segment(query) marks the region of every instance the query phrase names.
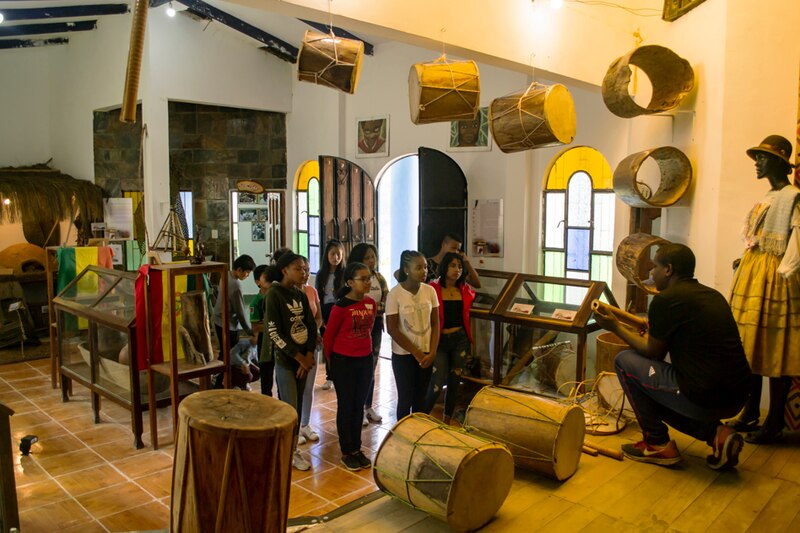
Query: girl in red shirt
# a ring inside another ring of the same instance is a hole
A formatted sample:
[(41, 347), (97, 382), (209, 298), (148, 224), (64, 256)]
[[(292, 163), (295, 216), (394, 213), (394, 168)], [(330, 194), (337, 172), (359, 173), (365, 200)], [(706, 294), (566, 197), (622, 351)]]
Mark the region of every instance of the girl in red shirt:
[(372, 339), (371, 334), (376, 315), (377, 303), (367, 295), (370, 289), (371, 271), (362, 263), (354, 262), (348, 264), (344, 273), (344, 284), (337, 294), (338, 298), (330, 313), (324, 335), (324, 353), (328, 362), (337, 397), (337, 415), (336, 420), (343, 465), (350, 471), (369, 468), (373, 465), (361, 450), (361, 435), (365, 401), (372, 382)]

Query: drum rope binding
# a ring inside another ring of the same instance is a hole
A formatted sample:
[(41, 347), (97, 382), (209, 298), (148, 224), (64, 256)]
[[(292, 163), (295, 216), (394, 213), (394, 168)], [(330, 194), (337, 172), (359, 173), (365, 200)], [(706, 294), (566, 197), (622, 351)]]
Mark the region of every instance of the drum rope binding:
[[(507, 115), (516, 111), (519, 117), (519, 122), (523, 129), (525, 135), (523, 139), (508, 144), (513, 145), (518, 145), (526, 147), (534, 146), (529, 140), (541, 127), (546, 125), (546, 117), (524, 110), (522, 105), (524, 100), (533, 89), (545, 88), (548, 86), (533, 81), (514, 106), (496, 116), (501, 117)], [(523, 113), (524, 114), (534, 117), (538, 120), (538, 124), (529, 132), (522, 117)], [(513, 95), (513, 92), (507, 96)]]
[[(547, 455), (525, 447), (519, 444), (505, 440), (493, 434), (489, 434), (474, 426), (465, 426), (467, 430), (475, 434), (486, 437), (510, 447), (512, 449), (517, 448), (533, 455), (527, 456), (523, 456), (518, 453), (513, 454), (528, 459), (540, 461), (555, 461), (554, 455)], [(541, 417), (543, 422), (556, 426), (561, 426), (560, 421), (522, 402), (515, 398), (508, 397), (493, 390), (486, 390), (484, 394), (491, 395), (511, 401), (533, 412)], [(513, 417), (524, 418), (528, 418), (523, 415), (505, 412), (504, 415)], [(482, 407), (478, 409), (490, 412), (495, 412)], [(474, 408), (470, 405), (467, 409), (467, 414)], [(470, 418), (467, 415), (465, 419)], [(553, 343), (556, 344), (564, 344), (562, 343)]]
[[(427, 105), (430, 105), (456, 91), (457, 96), (467, 105), (472, 105), (464, 96), (459, 89), (467, 85), (472, 80), (465, 80), (456, 86), (455, 75), (450, 62), (447, 62), (446, 55), (442, 55), (431, 63), (441, 63), (447, 66), (452, 82), (452, 88), (436, 97), (426, 102), (420, 102), (418, 106), (420, 110), (424, 111)], [(420, 83), (420, 87), (424, 87), (437, 89), (438, 87), (434, 85), (428, 85)]]
[[(589, 406), (591, 400), (596, 400), (602, 397), (597, 386), (604, 375), (617, 376), (613, 373), (609, 372), (602, 372), (593, 380), (585, 380), (581, 382), (570, 382), (576, 385), (572, 390), (570, 395), (564, 400), (558, 400), (562, 403), (578, 405), (589, 418), (586, 422), (585, 426), (596, 428), (606, 425), (606, 421), (610, 418), (614, 420), (616, 428), (619, 432), (627, 425), (621, 423), (627, 419), (623, 415), (626, 399), (624, 392), (621, 396), (621, 404), (617, 407), (618, 401), (612, 406), (608, 400), (609, 407), (599, 408), (600, 402), (594, 401), (594, 407)], [(579, 393), (590, 381), (592, 384), (591, 390), (586, 393)]]
[[(462, 443), (462, 445), (428, 443), (420, 444), (419, 441), (431, 432), (442, 429), (442, 424), (424, 431), (416, 440), (412, 440), (391, 430), (390, 433), (394, 438), (411, 445), (420, 452), (447, 477), (435, 479), (411, 478), (411, 461), (409, 461), (405, 478), (390, 472), (374, 464), (372, 468), (389, 478), (405, 483), (407, 501), (401, 499), (404, 503), (417, 510), (426, 510), (411, 503), (412, 498), (410, 490), (415, 483), (451, 483), (454, 479), (454, 475), (445, 469), (443, 465), (426, 451), (426, 447), (433, 448), (474, 449), (474, 447), (458, 439), (457, 434), (473, 437), (465, 429), (449, 426), (445, 426), (451, 436), (456, 440)], [(409, 417), (430, 422), (430, 415), (420, 415), (413, 412)]]

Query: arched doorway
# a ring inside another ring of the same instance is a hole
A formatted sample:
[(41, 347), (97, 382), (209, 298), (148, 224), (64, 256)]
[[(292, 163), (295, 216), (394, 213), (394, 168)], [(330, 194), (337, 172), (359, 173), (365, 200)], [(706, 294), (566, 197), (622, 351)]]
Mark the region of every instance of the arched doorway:
[(441, 241), (445, 234), (452, 233), (462, 235), (465, 246), (467, 242), (467, 184), (465, 175), (456, 162), (444, 153), (428, 148), (420, 147), (417, 154), (408, 154), (395, 159), (382, 169), (377, 178), (378, 211), (378, 234), (380, 269), (392, 287), (396, 282), (392, 275), (399, 267), (400, 252), (407, 249), (419, 250), (427, 256), (435, 255), (439, 250)]

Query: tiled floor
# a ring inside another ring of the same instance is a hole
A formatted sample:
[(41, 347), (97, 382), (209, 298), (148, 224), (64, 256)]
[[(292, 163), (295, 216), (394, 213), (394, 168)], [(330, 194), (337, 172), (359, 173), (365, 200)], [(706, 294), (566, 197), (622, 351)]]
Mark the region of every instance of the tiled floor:
[[(14, 461), (21, 524), (23, 532), (118, 531), (164, 529), (168, 527), (173, 446), (169, 408), (159, 409), (159, 450), (133, 448), (129, 412), (110, 401), (102, 400), (101, 423), (93, 424), (88, 390), (75, 384), (73, 400), (62, 404), (60, 390), (51, 389), (49, 377), (49, 359), (0, 366), (0, 400), (16, 412), (11, 418), (12, 444), (15, 450), (23, 436), (33, 434), (39, 438), (28, 457), (15, 454)], [(377, 490), (370, 470), (352, 473), (341, 467), (335, 423), (336, 399), (334, 390), (321, 390), (325, 370), (319, 369), (311, 423), (320, 435), (320, 441), (301, 446), (302, 453), (313, 465), (307, 473), (293, 470), (289, 517), (324, 515), (344, 504)], [(383, 417), (382, 425), (370, 424), (363, 432), (364, 452), (373, 459), (380, 442), (394, 423), (395, 393), (390, 361), (382, 359), (376, 372), (375, 407)]]

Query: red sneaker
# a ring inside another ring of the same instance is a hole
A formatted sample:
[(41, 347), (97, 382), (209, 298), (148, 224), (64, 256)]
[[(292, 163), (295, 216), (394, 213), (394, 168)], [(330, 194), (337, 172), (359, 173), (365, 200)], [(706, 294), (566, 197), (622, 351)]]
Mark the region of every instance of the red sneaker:
[(712, 447), (713, 453), (706, 458), (706, 462), (709, 467), (716, 470), (721, 470), (735, 467), (738, 463), (740, 453), (743, 447), (744, 441), (742, 436), (736, 432), (734, 428), (724, 425), (719, 425), (717, 429), (715, 437), (712, 443)]
[(680, 453), (674, 440), (670, 440), (666, 445), (651, 445), (642, 440), (634, 444), (626, 444), (622, 445), (622, 451), (625, 457), (638, 462), (649, 463), (661, 465), (671, 465), (680, 461), (681, 457)]

